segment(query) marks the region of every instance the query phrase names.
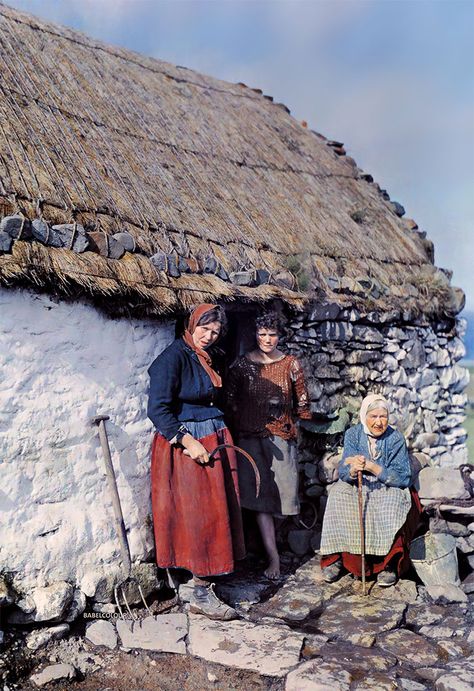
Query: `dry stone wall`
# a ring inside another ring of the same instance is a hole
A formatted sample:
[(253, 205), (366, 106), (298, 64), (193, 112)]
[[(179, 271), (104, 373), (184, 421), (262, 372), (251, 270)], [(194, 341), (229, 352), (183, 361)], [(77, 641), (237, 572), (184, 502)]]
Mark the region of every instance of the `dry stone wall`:
[(340, 310), (335, 306), (315, 308), (303, 318), (296, 319), (290, 323), (287, 349), (302, 359), (308, 379), (312, 410), (320, 421), (313, 424), (311, 432), (321, 436), (323, 446), (340, 441), (335, 435), (340, 434), (356, 419), (362, 396), (370, 392), (381, 392), (392, 402), (393, 422), (406, 436), (412, 451), (422, 451), (430, 457), (432, 464), (443, 466), (456, 466), (467, 461), (466, 432), (462, 425), (465, 419), (464, 409), (467, 399), (464, 390), (468, 382), (469, 372), (458, 363), (466, 352), (462, 340), (466, 322), (461, 319), (436, 324), (389, 321), (391, 316), (375, 313), (364, 317), (354, 310)]

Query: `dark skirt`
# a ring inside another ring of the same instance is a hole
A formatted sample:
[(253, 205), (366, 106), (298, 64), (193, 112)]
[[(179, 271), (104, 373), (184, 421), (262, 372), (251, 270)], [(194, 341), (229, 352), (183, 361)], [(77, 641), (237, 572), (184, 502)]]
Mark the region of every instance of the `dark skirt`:
[[(181, 447), (172, 445), (158, 432), (153, 440), (151, 474), (151, 491), (157, 565), (163, 568), (184, 568), (201, 577), (231, 573), (234, 569), (234, 561), (245, 557), (245, 551), (239, 498), (236, 455), (232, 449), (220, 450), (210, 465), (201, 466), (184, 453)], [(233, 444), (231, 436), (221, 419), (186, 424), (207, 450), (211, 451), (220, 444)]]
[[(411, 487), (412, 505), (404, 524), (395, 537), (392, 547), (386, 555), (382, 557), (370, 555), (365, 556), (365, 575), (369, 577), (375, 575), (389, 567), (400, 576), (408, 569), (410, 563), (409, 556), (409, 547), (419, 523), (422, 507), (417, 492)], [(346, 552), (321, 556), (321, 568), (325, 568), (340, 559), (345, 569), (357, 577), (361, 577), (362, 573), (360, 554), (353, 554)]]
[(256, 488), (255, 475), (251, 466), (245, 458), (238, 457), (238, 466), (241, 506), (252, 511), (277, 515), (298, 515), (300, 507), (298, 496), (298, 467), (296, 451), (296, 442), (292, 440), (286, 440), (275, 435), (267, 437), (240, 437), (237, 444), (251, 455), (259, 470), (261, 482), (259, 496), (256, 498)]

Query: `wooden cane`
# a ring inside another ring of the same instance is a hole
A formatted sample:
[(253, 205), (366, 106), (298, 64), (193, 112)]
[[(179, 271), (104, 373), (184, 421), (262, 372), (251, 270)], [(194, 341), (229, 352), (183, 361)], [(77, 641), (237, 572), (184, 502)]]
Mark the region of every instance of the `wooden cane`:
[(360, 532), (361, 554), (361, 562), (362, 584), (363, 595), (367, 595), (366, 588), (365, 559), (365, 533), (364, 526), (363, 513), (362, 472), (360, 469), (357, 474), (358, 480), (358, 493), (359, 515)]

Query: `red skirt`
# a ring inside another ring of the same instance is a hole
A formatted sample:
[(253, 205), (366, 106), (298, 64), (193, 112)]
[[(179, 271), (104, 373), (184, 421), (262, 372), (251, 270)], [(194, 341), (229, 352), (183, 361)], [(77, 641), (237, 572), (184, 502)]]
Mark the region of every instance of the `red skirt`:
[[(409, 568), (409, 547), (419, 523), (422, 507), (416, 490), (410, 488), (412, 504), (405, 523), (396, 535), (390, 551), (383, 557), (371, 555), (365, 555), (365, 576), (370, 577), (386, 569), (388, 565), (397, 572), (399, 577)], [(357, 577), (361, 577), (362, 573), (361, 564), (361, 556), (345, 552), (321, 556), (320, 568), (324, 568), (341, 559), (345, 569)]]
[[(172, 445), (158, 432), (154, 438), (152, 450), (151, 491), (157, 565), (163, 568), (184, 568), (201, 577), (231, 573), (234, 569), (234, 561), (245, 557), (245, 552), (238, 486), (237, 463), (235, 452), (231, 449), (222, 449), (214, 458), (210, 465), (201, 466), (184, 453), (182, 448)], [(198, 439), (209, 452), (221, 444), (233, 444), (232, 438), (226, 427)]]

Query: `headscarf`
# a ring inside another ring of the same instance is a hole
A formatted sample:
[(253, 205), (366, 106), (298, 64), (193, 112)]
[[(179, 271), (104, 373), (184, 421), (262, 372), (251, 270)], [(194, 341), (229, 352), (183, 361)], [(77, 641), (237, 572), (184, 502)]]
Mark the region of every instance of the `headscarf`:
[(216, 387), (222, 387), (222, 380), (220, 376), (212, 367), (212, 361), (210, 355), (203, 349), (196, 346), (193, 340), (192, 336), (202, 316), (208, 312), (216, 308), (216, 304), (204, 303), (194, 309), (189, 318), (187, 327), (182, 338), (185, 342), (197, 355), (200, 363), (209, 376), (213, 385)]
[(369, 411), (377, 408), (381, 408), (387, 411), (387, 415), (390, 413), (390, 409), (389, 404), (386, 398), (381, 394), (368, 394), (363, 400), (361, 406), (359, 415), (364, 431), (367, 435), (371, 436), (370, 432), (366, 424), (367, 415)]

